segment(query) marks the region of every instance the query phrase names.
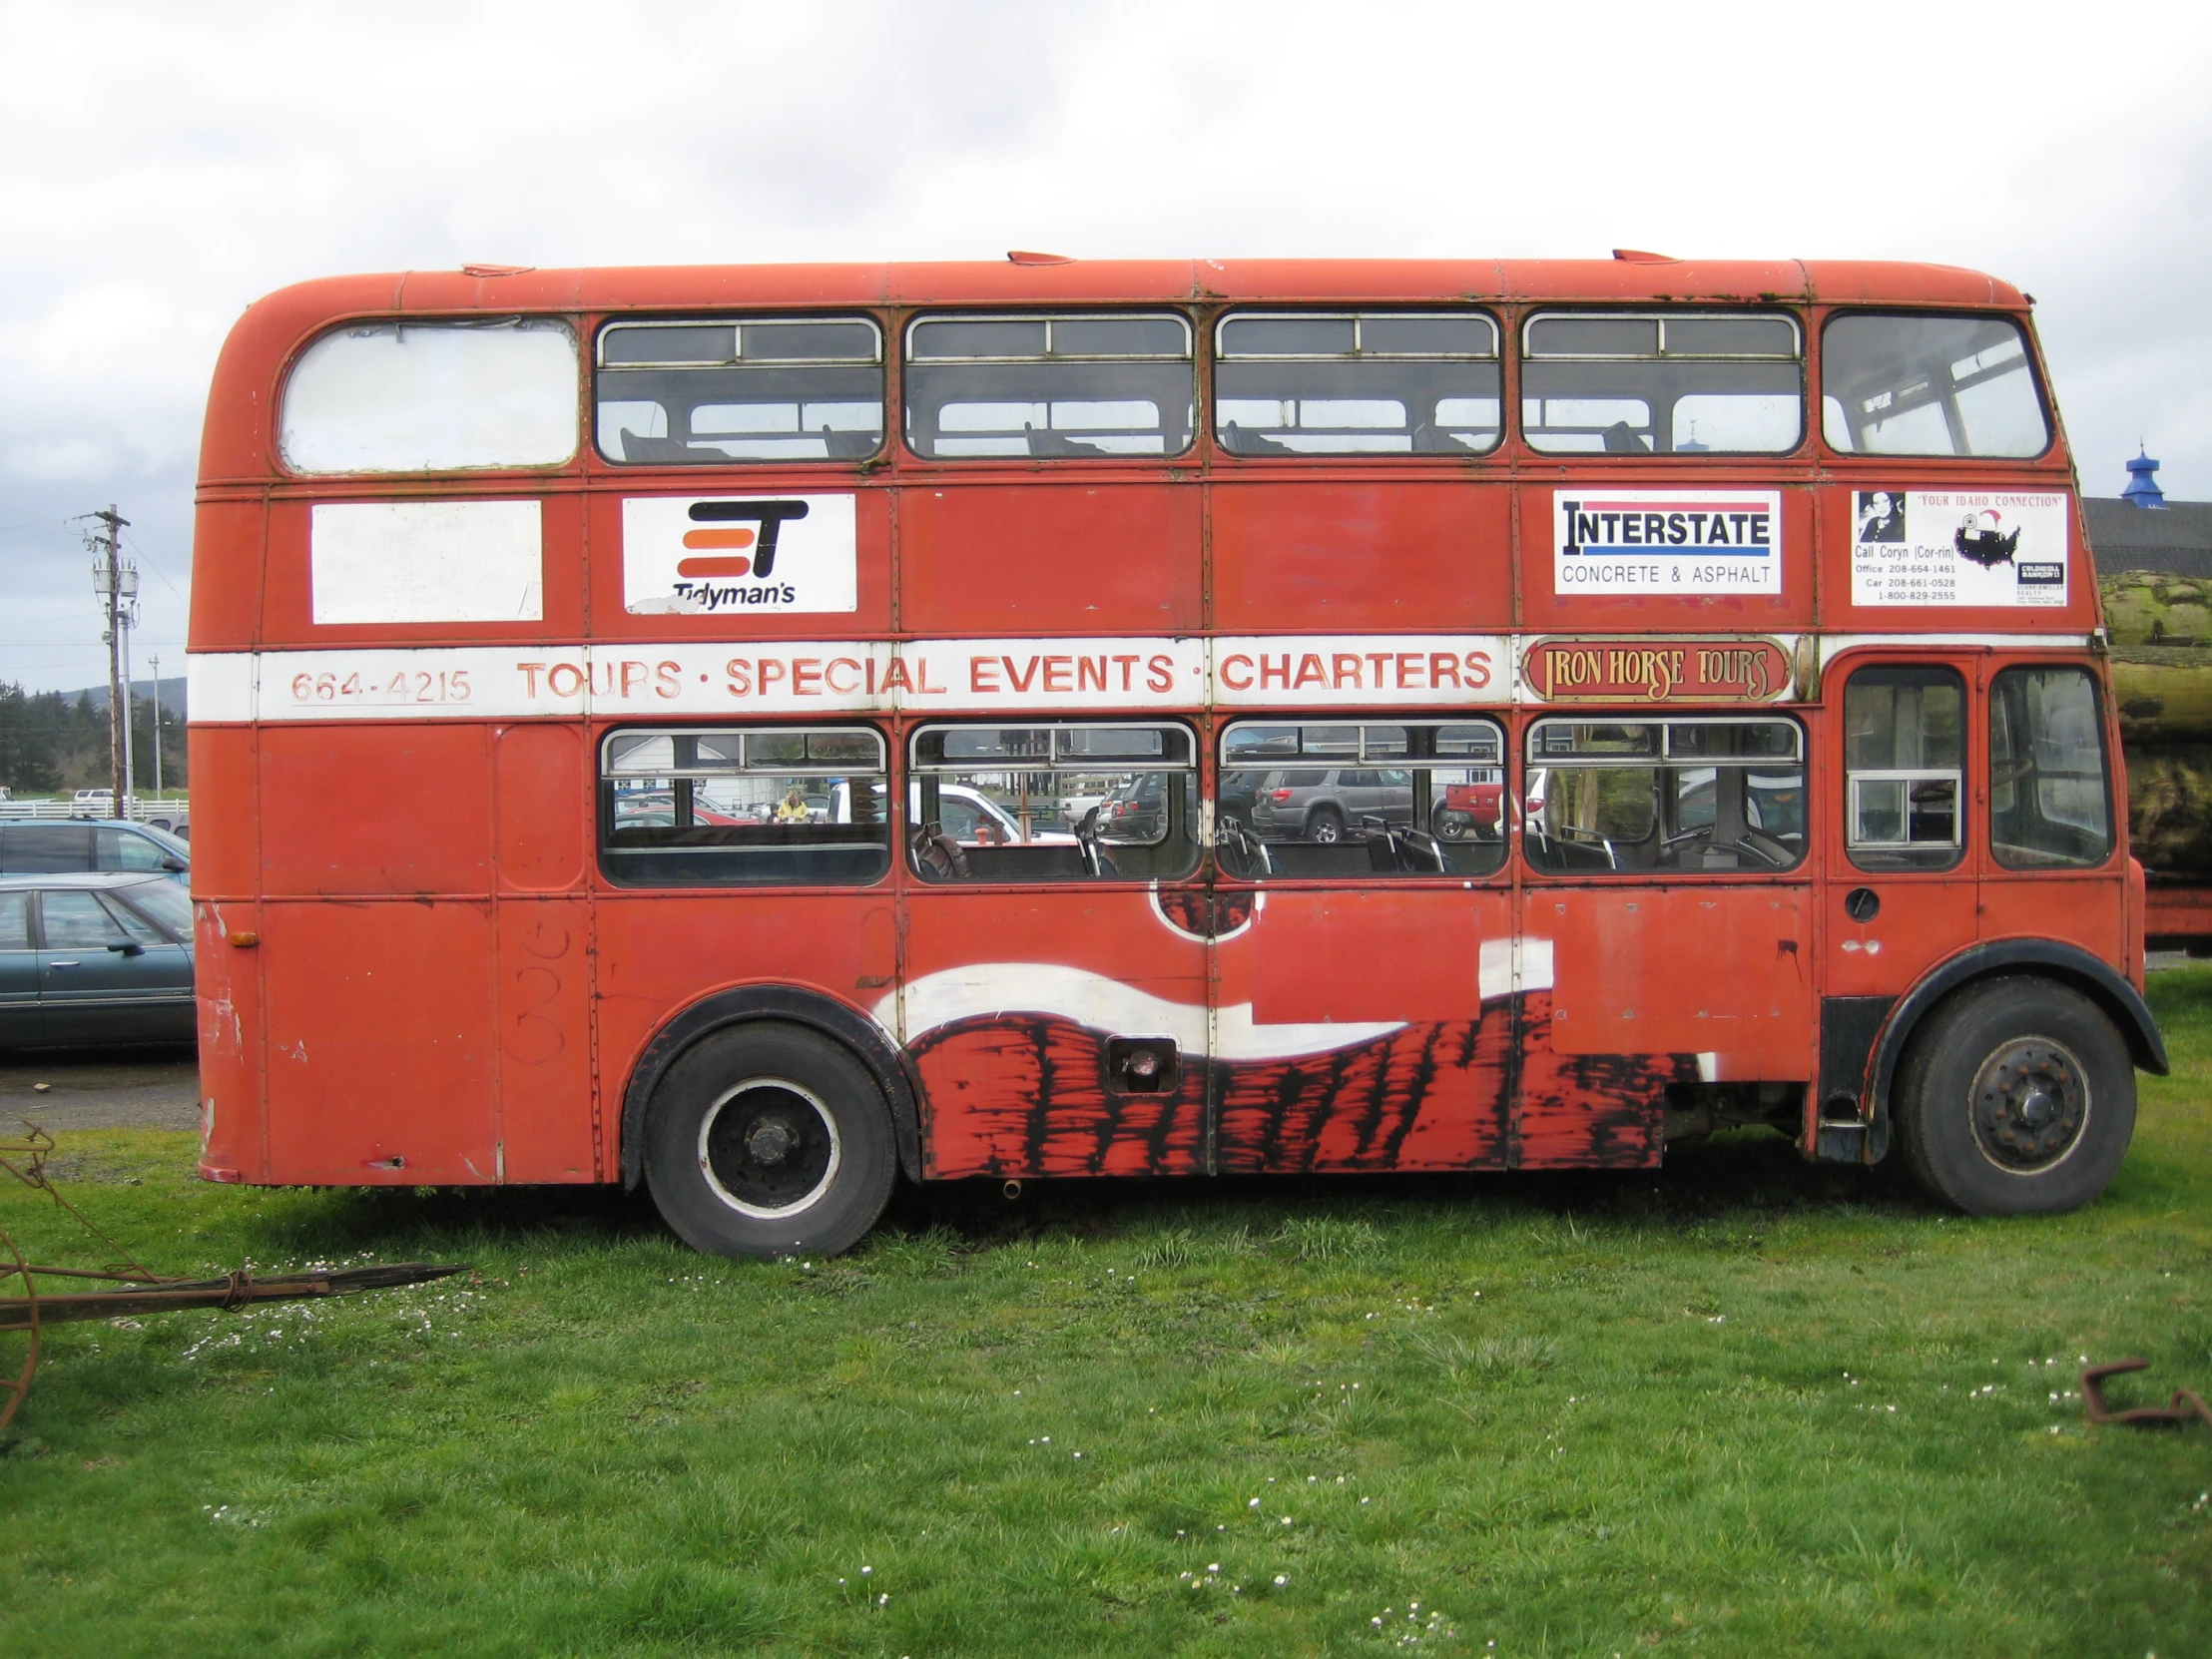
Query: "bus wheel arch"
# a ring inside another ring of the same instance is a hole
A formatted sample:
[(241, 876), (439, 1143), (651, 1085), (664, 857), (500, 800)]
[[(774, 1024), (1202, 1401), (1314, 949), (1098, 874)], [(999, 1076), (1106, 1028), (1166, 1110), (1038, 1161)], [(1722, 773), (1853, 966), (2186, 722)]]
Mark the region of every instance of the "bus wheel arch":
[(898, 1171), (887, 1101), (854, 1051), (811, 1026), (776, 1018), (730, 1021), (687, 1045), (663, 1072), (648, 1103), (641, 1135), (645, 1183), (666, 1224), (702, 1253), (741, 1258), (840, 1253), (865, 1238), (888, 1203)]
[(1897, 1135), (1908, 1171), (1924, 1191), (1967, 1213), (1983, 1215), (2059, 1213), (2090, 1203), (2103, 1191), (2128, 1149), (2135, 1118), (2134, 1064), (2124, 1032), (2095, 997), (2059, 976), (2046, 973), (2002, 972), (1975, 977), (1946, 996), (1917, 1025), (1896, 1078)]
[(898, 1166), (911, 1181), (922, 1179), (919, 1143), (919, 1091), (901, 1053), (877, 1025), (847, 1005), (822, 993), (788, 985), (754, 984), (719, 992), (688, 1006), (664, 1024), (637, 1059), (624, 1092), (620, 1133), (621, 1182), (625, 1190), (635, 1190), (645, 1175), (645, 1135), (651, 1102), (664, 1077), (695, 1044), (731, 1027), (765, 1021), (802, 1027), (843, 1048), (865, 1070), (887, 1107)]

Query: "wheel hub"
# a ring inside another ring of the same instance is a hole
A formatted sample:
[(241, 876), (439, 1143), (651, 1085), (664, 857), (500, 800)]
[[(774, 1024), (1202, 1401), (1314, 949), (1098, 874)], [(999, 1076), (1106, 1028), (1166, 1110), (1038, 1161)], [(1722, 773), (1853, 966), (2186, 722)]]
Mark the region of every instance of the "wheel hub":
[(2033, 1037), (2010, 1043), (1985, 1060), (1974, 1082), (1971, 1109), (1973, 1132), (1981, 1152), (2001, 1168), (2021, 1172), (2037, 1171), (2061, 1161), (2077, 1143), (2088, 1113), (2088, 1092), (2080, 1064), (2063, 1046)]
[(824, 1107), (798, 1086), (765, 1080), (741, 1087), (715, 1107), (701, 1130), (700, 1160), (712, 1186), (737, 1208), (751, 1214), (788, 1214), (818, 1199), (836, 1168), (838, 1146)]

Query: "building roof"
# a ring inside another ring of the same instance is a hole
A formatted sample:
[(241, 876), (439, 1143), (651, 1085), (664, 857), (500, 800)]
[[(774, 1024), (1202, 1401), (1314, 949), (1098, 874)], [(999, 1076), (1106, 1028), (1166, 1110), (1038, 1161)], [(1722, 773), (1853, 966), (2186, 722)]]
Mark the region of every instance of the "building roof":
[(2088, 542), (2099, 573), (2145, 570), (2212, 579), (2212, 502), (2167, 501), (2162, 508), (2144, 508), (2122, 498), (2082, 498)]

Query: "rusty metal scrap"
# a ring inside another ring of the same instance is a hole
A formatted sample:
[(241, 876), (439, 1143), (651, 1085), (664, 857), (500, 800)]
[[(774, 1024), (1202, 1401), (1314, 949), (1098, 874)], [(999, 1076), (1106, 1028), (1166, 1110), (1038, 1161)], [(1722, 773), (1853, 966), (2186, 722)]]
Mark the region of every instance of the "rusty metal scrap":
[[(53, 1188), (44, 1164), (56, 1144), (49, 1133), (27, 1121), (21, 1138), (0, 1139), (0, 1169), (46, 1195), (123, 1260), (122, 1268), (86, 1269), (29, 1264), (7, 1233), (0, 1229), (0, 1282), (21, 1278), (24, 1295), (0, 1298), (0, 1333), (26, 1333), (27, 1355), (14, 1376), (0, 1379), (0, 1431), (8, 1426), (25, 1398), (38, 1365), (42, 1330), (50, 1325), (195, 1308), (231, 1310), (253, 1304), (316, 1299), (429, 1282), (468, 1270), (466, 1264), (410, 1263), (257, 1275), (246, 1267), (214, 1280), (153, 1274)], [(100, 1282), (112, 1288), (41, 1293), (39, 1279)]]
[(2183, 1425), (2200, 1419), (2212, 1427), (2212, 1406), (2191, 1389), (2175, 1388), (2168, 1406), (2145, 1406), (2114, 1410), (2106, 1401), (2102, 1386), (2104, 1378), (2148, 1369), (2151, 1362), (2140, 1357), (2084, 1369), (2080, 1375), (2080, 1386), (2088, 1421), (2093, 1424), (2116, 1423), (2145, 1427)]

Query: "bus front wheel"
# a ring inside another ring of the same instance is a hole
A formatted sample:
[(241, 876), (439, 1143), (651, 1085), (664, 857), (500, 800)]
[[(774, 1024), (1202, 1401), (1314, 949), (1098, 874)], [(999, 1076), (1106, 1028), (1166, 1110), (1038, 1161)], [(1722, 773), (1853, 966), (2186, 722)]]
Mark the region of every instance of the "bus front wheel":
[(700, 1251), (733, 1257), (841, 1253), (867, 1234), (888, 1201), (896, 1167), (891, 1121), (879, 1089), (860, 1062), (834, 1042), (797, 1025), (751, 1021), (704, 1036), (673, 1063), (654, 1092), (645, 1125), (645, 1176), (656, 1205), (673, 1230)]
[(1972, 1215), (2068, 1212), (2096, 1199), (2116, 1171), (2131, 1140), (2136, 1104), (2132, 1063), (2120, 1033), (2093, 1000), (2069, 987), (2039, 978), (2008, 975), (1970, 985), (1939, 1006), (1915, 1036), (1899, 1078), (1896, 1121), (1908, 1169), (1924, 1190)]

